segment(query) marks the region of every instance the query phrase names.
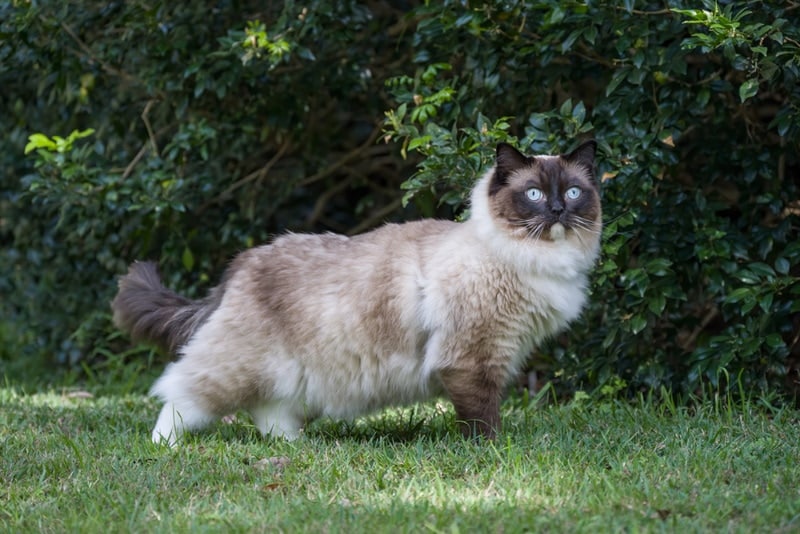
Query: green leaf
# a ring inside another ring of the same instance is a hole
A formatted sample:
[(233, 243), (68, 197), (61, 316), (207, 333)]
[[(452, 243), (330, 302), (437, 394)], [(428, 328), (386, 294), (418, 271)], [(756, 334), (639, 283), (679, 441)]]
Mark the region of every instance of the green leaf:
[(768, 265), (762, 262), (755, 262), (748, 265), (748, 268), (754, 273), (764, 278), (771, 279), (774, 277), (774, 270)]
[(770, 313), (771, 309), (774, 298), (774, 294), (770, 292), (766, 292), (758, 301), (758, 306), (766, 313)]
[(187, 245), (185, 247), (182, 256), (182, 261), (183, 265), (187, 271), (191, 271), (194, 265), (195, 260), (193, 254)]
[(632, 333), (637, 334), (641, 332), (647, 325), (647, 321), (644, 317), (640, 316), (635, 316), (630, 319), (630, 328)]
[(92, 128), (80, 131), (78, 130), (73, 131), (68, 137), (67, 141), (71, 143), (75, 140), (87, 137), (93, 134), (96, 131)]
[(754, 273), (748, 269), (742, 269), (737, 273), (736, 272), (736, 277), (742, 282), (746, 284), (755, 284), (760, 281), (759, 277)]
[(567, 99), (562, 105), (559, 110), (559, 112), (562, 117), (567, 117), (572, 115), (572, 110), (573, 108), (571, 99)]
[(605, 95), (608, 96), (612, 94), (615, 90), (626, 78), (631, 69), (628, 68), (620, 68), (614, 72), (610, 81), (605, 90)]
[(758, 91), (759, 83), (757, 79), (752, 78), (747, 80), (740, 86), (739, 91), (739, 95), (741, 102), (744, 102), (750, 98), (756, 95)]
[(775, 270), (780, 274), (785, 275), (789, 273), (790, 267), (790, 262), (785, 258), (782, 257), (775, 260)]
[(772, 333), (766, 337), (766, 342), (767, 346), (774, 349), (780, 347), (784, 345), (784, 341), (780, 335), (776, 333)]
[(669, 273), (670, 267), (672, 263), (669, 259), (665, 258), (655, 258), (647, 262), (647, 267), (646, 269), (649, 274), (655, 276), (664, 276)]
[(429, 135), (425, 135), (411, 139), (408, 145), (408, 150), (413, 150), (419, 147), (427, 144), (431, 142), (432, 137)]
[(666, 299), (664, 295), (657, 295), (648, 299), (648, 308), (652, 313), (656, 315), (660, 315), (663, 311), (665, 307), (666, 303)]
[(757, 304), (757, 300), (755, 298), (749, 297), (744, 302), (741, 307), (741, 314), (746, 314), (750, 312), (755, 306)]
[(583, 28), (578, 28), (572, 32), (562, 41), (561, 46), (561, 52), (565, 53), (570, 50), (575, 42), (580, 36), (583, 32)]
[(572, 115), (573, 119), (580, 124), (584, 122), (586, 113), (585, 104), (580, 100), (574, 107), (572, 111)]
[(733, 304), (738, 302), (747, 297), (751, 296), (753, 292), (753, 289), (748, 287), (740, 287), (729, 293), (725, 298), (725, 302)]
[(602, 347), (606, 349), (613, 345), (617, 342), (618, 328), (616, 327), (610, 327), (605, 337), (601, 343)]
[(35, 150), (41, 148), (54, 151), (57, 147), (55, 142), (45, 135), (40, 133), (29, 135), (28, 142), (25, 147), (24, 152), (26, 155)]

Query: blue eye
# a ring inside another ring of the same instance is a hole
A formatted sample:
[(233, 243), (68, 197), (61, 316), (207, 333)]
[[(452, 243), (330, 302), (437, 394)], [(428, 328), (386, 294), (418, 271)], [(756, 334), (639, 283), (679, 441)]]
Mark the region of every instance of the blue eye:
[(566, 192), (566, 197), (573, 200), (579, 198), (581, 194), (582, 193), (580, 188), (576, 187), (570, 187)]
[(532, 201), (537, 202), (543, 198), (543, 194), (541, 190), (537, 188), (531, 188), (526, 191), (526, 197)]

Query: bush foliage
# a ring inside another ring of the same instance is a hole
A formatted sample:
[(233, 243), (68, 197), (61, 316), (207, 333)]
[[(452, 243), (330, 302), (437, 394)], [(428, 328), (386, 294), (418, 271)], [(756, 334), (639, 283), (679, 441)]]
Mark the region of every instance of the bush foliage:
[(164, 2), (13, 2), (0, 5), (0, 111), (1, 251), (0, 355), (6, 363), (28, 358), (87, 366), (127, 346), (112, 329), (107, 304), (115, 289), (114, 279), (133, 258), (159, 258), (170, 285), (193, 296), (206, 291), (235, 252), (285, 230), (360, 232), (386, 220), (461, 215), (469, 187), (489, 164), (497, 141), (511, 141), (530, 153), (565, 152), (590, 135), (598, 140), (605, 215), (603, 255), (593, 280), (591, 306), (569, 334), (542, 349), (533, 365), (566, 389), (662, 387), (688, 394), (707, 384), (794, 392), (798, 381), (800, 244), (797, 229), (800, 206), (800, 18), (795, 3), (697, 2), (428, 2), (380, 1), (367, 3), (323, 1), (305, 3), (219, 2), (193, 6)]

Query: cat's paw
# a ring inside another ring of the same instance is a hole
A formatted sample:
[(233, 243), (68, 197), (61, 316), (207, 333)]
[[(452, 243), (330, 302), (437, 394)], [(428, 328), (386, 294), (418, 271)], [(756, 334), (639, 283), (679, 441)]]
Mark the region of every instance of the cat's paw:
[(301, 434), (303, 423), (303, 418), (296, 415), (296, 411), (292, 405), (278, 401), (267, 401), (260, 406), (250, 411), (256, 426), (263, 436), (281, 437), (289, 441), (297, 439)]
[(173, 431), (166, 432), (166, 435), (157, 427), (153, 430), (151, 438), (153, 443), (157, 445), (165, 445), (171, 448), (176, 448), (179, 442), (179, 439), (175, 432)]

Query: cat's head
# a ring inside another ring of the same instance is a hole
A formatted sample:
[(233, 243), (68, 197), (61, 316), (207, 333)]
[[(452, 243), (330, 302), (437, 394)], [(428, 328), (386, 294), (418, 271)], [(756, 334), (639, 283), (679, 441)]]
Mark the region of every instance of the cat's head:
[(598, 182), (595, 177), (594, 162), (596, 147), (595, 141), (586, 141), (569, 154), (554, 156), (525, 156), (510, 145), (502, 143), (497, 147), (496, 164), (488, 181), (487, 188), (489, 210), (495, 223), (505, 229), (509, 236), (522, 240), (557, 243), (566, 240), (582, 248), (594, 248), (598, 242), (601, 229), (601, 206)]

